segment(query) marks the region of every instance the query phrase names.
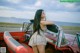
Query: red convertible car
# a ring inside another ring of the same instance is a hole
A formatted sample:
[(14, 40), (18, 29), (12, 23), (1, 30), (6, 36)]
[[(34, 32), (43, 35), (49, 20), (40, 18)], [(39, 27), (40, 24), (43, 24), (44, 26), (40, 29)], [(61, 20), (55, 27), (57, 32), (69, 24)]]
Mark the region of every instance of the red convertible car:
[[(78, 33), (74, 36), (70, 34), (66, 34), (61, 30), (63, 29), (58, 28), (57, 27), (58, 31), (54, 31), (57, 29), (53, 30), (51, 30), (49, 27), (49, 26), (47, 26), (49, 29), (50, 30), (52, 31), (50, 31), (46, 32), (46, 37), (47, 41), (48, 41), (45, 49), (46, 51), (46, 53), (80, 53), (80, 34)], [(6, 53), (34, 53), (32, 48), (28, 45), (29, 40), (32, 33), (32, 29), (30, 28), (32, 25), (30, 22), (28, 25), (24, 25), (26, 24), (26, 21), (23, 25), (23, 28), (21, 32), (11, 32), (7, 31), (3, 32), (0, 32), (0, 48), (5, 47), (6, 49)], [(51, 27), (52, 27), (54, 26), (50, 26)]]

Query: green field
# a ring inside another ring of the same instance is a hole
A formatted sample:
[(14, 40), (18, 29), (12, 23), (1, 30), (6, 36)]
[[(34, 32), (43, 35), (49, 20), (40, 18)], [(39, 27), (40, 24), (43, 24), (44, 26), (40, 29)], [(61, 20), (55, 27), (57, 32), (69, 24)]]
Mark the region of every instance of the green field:
[(80, 33), (80, 26), (62, 26), (63, 31), (66, 33), (73, 34)]
[[(8, 31), (20, 31), (20, 29), (23, 25), (22, 24), (12, 23), (8, 23), (0, 22), (0, 32), (6, 31), (10, 30)], [(61, 26), (64, 32), (66, 33), (73, 34), (77, 34), (75, 33), (80, 32), (80, 26)]]
[(23, 24), (11, 23), (0, 22), (0, 27), (13, 27), (11, 28), (16, 27), (21, 27), (22, 25)]
[(65, 30), (80, 30), (80, 26), (63, 26), (61, 27)]

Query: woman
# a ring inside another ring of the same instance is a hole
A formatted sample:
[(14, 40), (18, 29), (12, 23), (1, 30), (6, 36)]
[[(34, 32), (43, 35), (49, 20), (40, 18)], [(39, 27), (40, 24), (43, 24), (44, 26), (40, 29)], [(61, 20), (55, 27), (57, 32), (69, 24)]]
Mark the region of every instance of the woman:
[(52, 22), (44, 20), (46, 19), (45, 16), (44, 10), (40, 9), (38, 10), (37, 10), (34, 18), (33, 29), (33, 36), (32, 34), (31, 38), (29, 42), (29, 44), (33, 49), (34, 53), (39, 53), (37, 52), (41, 53), (45, 53), (45, 46), (47, 42), (45, 36), (45, 34), (44, 34), (46, 30), (46, 25), (50, 25), (54, 23)]

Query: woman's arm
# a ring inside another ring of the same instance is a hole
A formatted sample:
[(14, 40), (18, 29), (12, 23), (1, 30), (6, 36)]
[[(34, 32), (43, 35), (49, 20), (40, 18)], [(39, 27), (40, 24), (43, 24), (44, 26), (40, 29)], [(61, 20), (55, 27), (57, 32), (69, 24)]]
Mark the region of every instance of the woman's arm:
[(55, 24), (51, 21), (41, 21), (41, 24), (46, 25), (50, 25)]

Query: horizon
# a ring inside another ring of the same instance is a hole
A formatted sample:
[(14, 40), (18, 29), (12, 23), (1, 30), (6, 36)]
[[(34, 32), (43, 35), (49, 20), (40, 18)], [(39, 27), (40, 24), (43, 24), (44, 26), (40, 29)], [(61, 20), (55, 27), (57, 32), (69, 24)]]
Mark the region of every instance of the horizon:
[(51, 0), (53, 1), (47, 0), (0, 0), (0, 17), (6, 17), (13, 18), (13, 17), (25, 19), (33, 19), (36, 11), (38, 9), (43, 9), (46, 15), (47, 20), (54, 21), (67, 22), (76, 23), (80, 23), (80, 3), (76, 2), (60, 2), (60, 0)]
[[(0, 18), (0, 23), (12, 23), (19, 24), (23, 24), (23, 22), (25, 22), (30, 23), (30, 19), (26, 19), (18, 18), (10, 18), (0, 17), (1, 19)], [(53, 21), (54, 23), (60, 26), (80, 26), (80, 23), (76, 23), (68, 22), (57, 21)], [(3, 22), (3, 20), (4, 20), (4, 21)]]

